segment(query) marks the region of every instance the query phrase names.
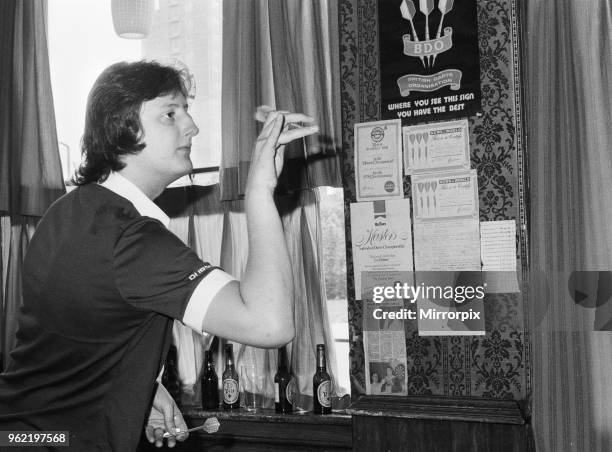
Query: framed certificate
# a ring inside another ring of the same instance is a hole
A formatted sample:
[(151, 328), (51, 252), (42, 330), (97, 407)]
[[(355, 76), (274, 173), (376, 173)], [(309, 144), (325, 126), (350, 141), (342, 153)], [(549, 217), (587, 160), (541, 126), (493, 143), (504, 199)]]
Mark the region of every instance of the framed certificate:
[(403, 198), (402, 150), (401, 141), (401, 121), (396, 119), (355, 124), (355, 162), (356, 196), (357, 201), (370, 201)]

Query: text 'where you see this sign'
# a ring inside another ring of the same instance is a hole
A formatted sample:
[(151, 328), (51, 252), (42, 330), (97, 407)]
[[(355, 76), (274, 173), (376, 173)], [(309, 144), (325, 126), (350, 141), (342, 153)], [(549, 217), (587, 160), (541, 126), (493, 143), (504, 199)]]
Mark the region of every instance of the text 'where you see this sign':
[(446, 119), (470, 116), (481, 110), (481, 99), (476, 4), (476, 0), (378, 0), (381, 78), (382, 119), (401, 119), (403, 125)]

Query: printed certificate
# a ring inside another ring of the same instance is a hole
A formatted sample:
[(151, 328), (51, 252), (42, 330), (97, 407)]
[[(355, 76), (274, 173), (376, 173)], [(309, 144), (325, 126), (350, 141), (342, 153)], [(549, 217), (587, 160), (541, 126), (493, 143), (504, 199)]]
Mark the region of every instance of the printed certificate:
[(452, 271), (456, 270), (481, 271), (481, 264), (479, 227), (479, 222), (477, 218), (464, 218), (439, 221), (423, 222), (415, 222), (414, 227), (415, 247), (414, 262), (416, 271)]
[(359, 123), (355, 124), (354, 136), (355, 140), (354, 152), (355, 158), (356, 197), (357, 201), (368, 201), (400, 198), (404, 197), (403, 188), (401, 130), (401, 120), (393, 120)]
[(469, 130), (467, 118), (461, 120), (402, 127), (403, 141), (404, 167), (406, 175), (430, 171), (443, 171), (470, 168)]
[(410, 199), (400, 199), (399, 200), (377, 201), (350, 204), (352, 248), (356, 299), (361, 299), (362, 291), (361, 279), (363, 271), (413, 271), (412, 240), (410, 217)]
[(476, 170), (452, 171), (451, 172), (416, 174), (411, 176), (412, 184), (412, 193), (415, 222), (419, 220), (465, 217), (473, 217), (478, 218), (479, 209), (478, 196), (478, 183)]

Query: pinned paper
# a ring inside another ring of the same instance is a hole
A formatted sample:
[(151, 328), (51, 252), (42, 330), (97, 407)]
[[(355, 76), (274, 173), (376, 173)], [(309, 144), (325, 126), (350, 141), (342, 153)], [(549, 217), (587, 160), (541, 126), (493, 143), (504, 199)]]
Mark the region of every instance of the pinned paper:
[(511, 293), (520, 292), (517, 275), (516, 225), (515, 220), (504, 220), (502, 221), (489, 221), (480, 223), (480, 235), (482, 270), (484, 275), (485, 289), (487, 293)]

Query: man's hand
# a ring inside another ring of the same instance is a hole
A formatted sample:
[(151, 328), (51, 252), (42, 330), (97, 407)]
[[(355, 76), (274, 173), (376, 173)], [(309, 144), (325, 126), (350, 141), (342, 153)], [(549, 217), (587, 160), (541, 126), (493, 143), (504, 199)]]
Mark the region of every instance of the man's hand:
[(186, 432), (187, 426), (180, 411), (175, 402), (162, 384), (158, 383), (154, 399), (145, 429), (145, 433), (147, 438), (150, 443), (155, 443), (156, 447), (163, 447), (163, 434), (167, 432), (175, 436), (168, 437), (167, 442), (168, 447), (171, 448), (175, 446), (177, 441), (183, 441), (188, 438), (188, 433), (181, 433), (177, 435), (179, 431)]
[[(278, 177), (282, 170), (284, 162), (284, 146), (290, 142), (319, 132), (319, 127), (313, 124), (313, 118), (300, 113), (292, 113), (284, 111), (275, 111), (269, 107), (259, 107), (256, 116), (256, 120), (265, 122), (256, 142), (253, 151), (247, 183), (247, 191), (263, 188), (272, 193), (276, 185)], [(310, 125), (304, 126), (298, 124), (305, 123)]]

